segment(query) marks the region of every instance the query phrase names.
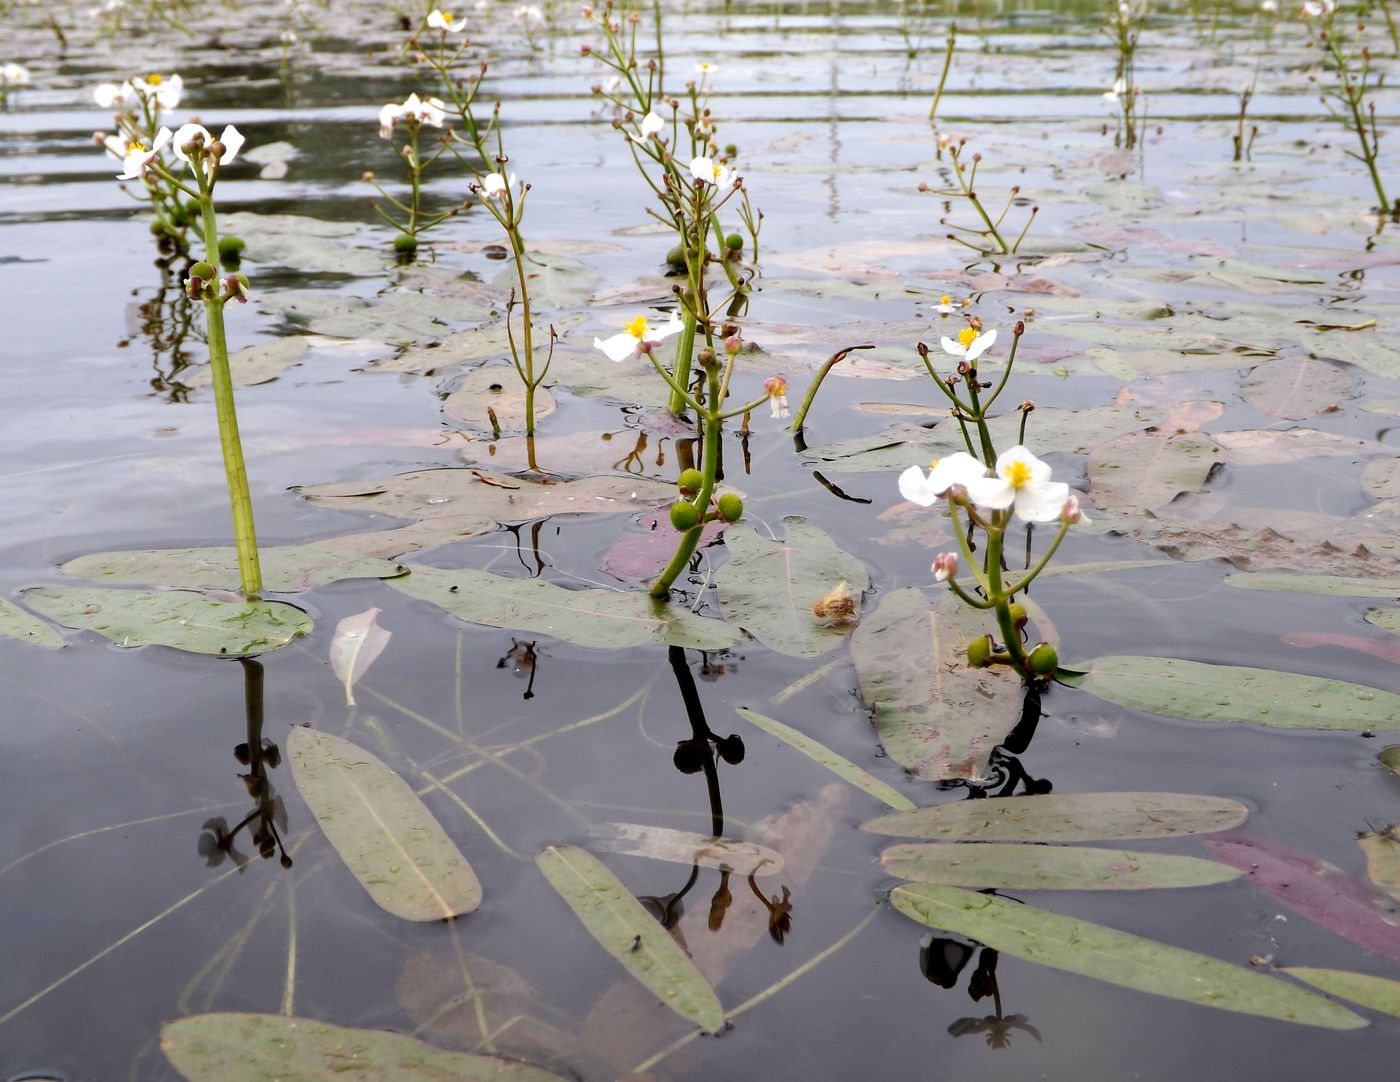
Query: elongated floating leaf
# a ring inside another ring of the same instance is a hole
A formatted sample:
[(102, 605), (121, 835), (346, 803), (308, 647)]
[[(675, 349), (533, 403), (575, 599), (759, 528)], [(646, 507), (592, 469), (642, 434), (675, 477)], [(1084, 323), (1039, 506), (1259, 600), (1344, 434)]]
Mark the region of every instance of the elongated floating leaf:
[(64, 639), (52, 627), (7, 599), (0, 598), (0, 637), (12, 638), (50, 649), (58, 649), (64, 647)]
[(1333, 969), (1305, 967), (1285, 967), (1282, 971), (1333, 995), (1387, 1014), (1400, 1017), (1400, 981), (1359, 973)]
[(921, 883), (979, 888), (1018, 889), (1127, 890), (1213, 885), (1239, 877), (1240, 870), (1215, 862), (1192, 857), (1089, 847), (1068, 847), (1025, 844), (966, 842), (962, 843), (902, 844), (886, 848), (881, 855), (881, 867), (890, 875)]
[(427, 921), (452, 918), (475, 910), (482, 900), (482, 887), (469, 863), (407, 783), (374, 755), (340, 737), (299, 726), (288, 737), (287, 746), (297, 787), (335, 850), (376, 903), (387, 911), (408, 920)]

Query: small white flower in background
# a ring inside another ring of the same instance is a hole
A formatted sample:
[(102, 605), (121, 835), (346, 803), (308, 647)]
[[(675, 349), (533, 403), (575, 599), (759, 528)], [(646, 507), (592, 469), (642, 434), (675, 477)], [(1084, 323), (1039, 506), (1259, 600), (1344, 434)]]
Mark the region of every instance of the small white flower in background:
[(30, 81), (30, 73), (27, 68), (17, 63), (7, 61), (0, 69), (0, 86), (10, 87), (28, 85)]
[[(189, 163), (190, 159), (183, 149), (186, 144), (197, 138), (202, 139), (202, 145), (207, 148), (213, 141), (211, 133), (201, 125), (192, 123), (181, 126), (175, 133), (173, 139), (173, 148), (176, 158)], [(245, 142), (244, 136), (232, 125), (227, 125), (218, 140), (224, 148), (219, 160), (220, 165), (231, 163)]]
[(956, 341), (945, 336), (941, 340), (942, 348), (949, 354), (961, 357), (970, 363), (978, 357), (995, 343), (997, 331), (993, 329), (980, 333), (973, 327), (968, 327), (959, 333)]
[(1018, 445), (999, 455), (994, 469), (995, 476), (978, 478), (964, 483), (970, 498), (977, 506), (994, 510), (1002, 510), (1013, 506), (1017, 517), (1027, 522), (1044, 523), (1059, 519), (1069, 497), (1069, 486), (1061, 482), (1051, 482), (1051, 467), (1037, 458), (1026, 448)]
[(734, 172), (716, 163), (709, 157), (699, 156), (690, 163), (689, 170), (694, 179), (700, 182), (722, 188), (731, 185), (734, 179)]
[(937, 555), (931, 565), (931, 569), (937, 582), (943, 582), (956, 576), (959, 565), (958, 555), (949, 551)]
[(172, 110), (179, 106), (183, 90), (183, 80), (179, 74), (173, 74), (167, 77), (159, 73), (152, 73), (146, 76), (131, 80), (130, 84), (138, 94), (154, 100), (160, 110)]
[(428, 15), (426, 23), (429, 28), (438, 29), (446, 33), (454, 33), (463, 31), (467, 28), (465, 21), (455, 16), (449, 11), (435, 9)]
[(661, 131), (664, 125), (664, 119), (653, 111), (648, 113), (639, 124), (640, 137), (628, 136), (635, 142), (645, 142)]
[(402, 104), (389, 103), (382, 107), (379, 115), (380, 137), (387, 139), (391, 137), (393, 126), (400, 121), (415, 124), (441, 127), (445, 117), (445, 105), (439, 98), (420, 99), (414, 92)]
[(1114, 83), (1110, 89), (1103, 94), (1104, 99), (1111, 102), (1118, 102), (1127, 91), (1127, 85), (1124, 79), (1120, 77)]
[(1261, 0), (1259, 7), (1259, 11), (1266, 14), (1272, 14), (1276, 13), (1278, 9), (1277, 0)]
[(530, 24), (544, 22), (544, 16), (542, 11), (537, 5), (522, 5), (514, 9), (513, 15), (516, 20)]
[(968, 487), (971, 482), (986, 478), (986, 470), (981, 461), (964, 451), (959, 451), (942, 459), (934, 460), (927, 475), (919, 466), (911, 466), (901, 474), (898, 481), (900, 493), (904, 498), (921, 506), (932, 506), (953, 484)]
[(620, 76), (614, 75), (607, 80), (603, 85), (603, 89), (610, 94), (615, 92), (621, 88), (622, 84), (622, 80)]
[(172, 137), (171, 129), (162, 127), (149, 148), (138, 142), (128, 143), (123, 159), (123, 172), (117, 175), (117, 179), (124, 180), (142, 179), (151, 160), (155, 158)]
[(782, 377), (776, 376), (765, 379), (764, 390), (769, 399), (772, 418), (777, 419), (788, 417), (790, 412), (786, 393), (788, 389), (787, 381)]
[(131, 146), (130, 139), (120, 134), (111, 135), (100, 133), (94, 133), (95, 137), (106, 150), (118, 159), (124, 160)]
[(626, 324), (623, 332), (604, 340), (595, 337), (593, 344), (615, 362), (636, 358), (666, 338), (683, 330), (685, 323), (673, 312), (667, 323), (659, 327), (653, 327), (644, 315), (640, 315)]
[(1334, 0), (1307, 0), (1302, 6), (1302, 12), (1305, 18), (1329, 17), (1334, 13), (1336, 5)]
[(293, 46), (299, 43), (299, 37), (293, 29), (288, 29), (281, 32), (279, 36), (279, 42), (286, 46)]
[(715, 73), (719, 70), (719, 66), (706, 60), (695, 64), (695, 71), (703, 76), (707, 76)]
[(98, 84), (93, 93), (94, 100), (98, 106), (105, 109), (118, 105), (124, 105), (135, 98), (136, 94), (133, 85), (129, 80), (121, 84), (109, 83)]
[(963, 307), (962, 301), (955, 301), (948, 295), (942, 295), (937, 306), (933, 309), (941, 315), (946, 315), (951, 314)]
[(503, 198), (516, 183), (516, 174), (510, 174), (508, 180), (496, 171), (486, 176), (481, 185), (481, 194), (487, 198)]

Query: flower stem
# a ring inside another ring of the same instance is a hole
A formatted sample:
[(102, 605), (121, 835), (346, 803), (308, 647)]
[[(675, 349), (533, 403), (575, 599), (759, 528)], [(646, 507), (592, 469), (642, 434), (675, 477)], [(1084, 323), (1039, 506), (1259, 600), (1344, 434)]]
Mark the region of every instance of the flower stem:
[(703, 477), (702, 485), (693, 502), (699, 514), (696, 525), (684, 532), (671, 560), (650, 587), (649, 593), (652, 598), (665, 600), (674, 581), (685, 567), (698, 546), (704, 527), (706, 510), (709, 506), (713, 492), (719, 457), (722, 422), (719, 417), (719, 376), (712, 368), (708, 373), (709, 399), (712, 404), (703, 414), (703, 449), (700, 469)]

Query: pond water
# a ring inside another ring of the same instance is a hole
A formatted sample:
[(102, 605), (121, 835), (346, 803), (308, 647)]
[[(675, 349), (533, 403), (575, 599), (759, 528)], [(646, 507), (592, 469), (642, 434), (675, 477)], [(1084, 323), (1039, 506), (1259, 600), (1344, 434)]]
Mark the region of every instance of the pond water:
[[(219, 1010), (297, 1016), (531, 1062), (571, 1078), (1156, 1079), (1386, 1077), (1400, 1050), (1400, 1021), (1360, 1007), (1366, 1028), (1334, 1031), (1149, 995), (1127, 957), (1105, 957), (1114, 984), (1001, 951), (993, 997), (969, 997), (976, 961), (941, 988), (923, 962), (959, 950), (894, 909), (879, 855), (893, 840), (856, 828), (890, 808), (735, 711), (775, 717), (922, 806), (1016, 791), (1189, 793), (1240, 801), (1259, 852), (1291, 853), (1292, 905), (1250, 879), (1165, 890), (1002, 890), (1003, 896), (1259, 971), (1302, 965), (1398, 977), (1400, 918), (1373, 885), (1357, 836), (1400, 819), (1400, 779), (1376, 761), (1400, 722), (1346, 726), (1344, 699), (1323, 703), (1318, 727), (1285, 728), (1135, 708), (1054, 684), (980, 787), (914, 777), (882, 752), (847, 644), (799, 658), (750, 637), (725, 650), (590, 647), (586, 619), (562, 637), (467, 622), (372, 577), (281, 595), (315, 620), (314, 632), (252, 662), (114, 642), (60, 627), (63, 648), (0, 637), (4, 693), (0, 897), (8, 945), (0, 978), (0, 1077), (178, 1079), (159, 1046), (162, 1023)], [(1170, 657), (1330, 678), (1394, 692), (1400, 557), (1395, 530), (1400, 230), (1381, 226), (1352, 135), (1322, 111), (1304, 22), (1239, 6), (1164, 5), (1144, 21), (1134, 72), (1144, 94), (1132, 149), (1108, 100), (1118, 57), (1097, 4), (665, 3), (671, 89), (709, 60), (712, 110), (765, 222), (736, 394), (747, 400), (781, 372), (795, 402), (833, 351), (865, 344), (826, 379), (799, 442), (764, 410), (724, 437), (725, 475), (760, 538), (791, 536), (806, 518), (869, 572), (861, 620), (905, 587), (939, 598), (928, 564), (952, 539), (945, 517), (900, 500), (897, 473), (934, 456), (950, 423), (913, 347), (965, 325), (935, 308), (947, 293), (1004, 335), (1027, 322), (1007, 401), (1034, 400), (1026, 441), (1081, 493), (1094, 524), (1073, 530), (1035, 593), (1034, 631), (1071, 663), (1112, 656)], [(325, 8), (258, 4), (180, 16), (184, 34), (135, 4), (118, 20), (20, 2), (0, 9), (6, 49), (32, 72), (0, 110), (0, 269), (8, 359), (0, 428), (4, 597), (81, 582), (60, 566), (88, 553), (226, 545), (232, 536), (198, 314), (179, 303), (183, 263), (162, 271), (143, 209), (123, 195), (91, 133), (111, 123), (91, 88), (147, 71), (180, 71), (187, 87), (175, 119), (239, 125), (250, 147), (291, 146), (229, 167), (218, 191), (226, 228), (245, 236), (253, 303), (227, 312), (233, 348), (310, 333), (309, 351), (238, 389), (261, 544), (321, 543), (406, 564), (641, 593), (670, 550), (664, 507), (694, 433), (667, 416), (642, 361), (614, 366), (590, 346), (644, 308), (671, 304), (667, 236), (645, 213), (648, 193), (591, 86), (607, 74), (578, 48), (591, 34), (571, 5), (550, 3), (527, 35), (507, 3), (471, 12), (472, 32), (493, 60), (483, 97), (500, 100), (511, 169), (531, 183), (524, 233), (557, 277), (539, 303), (561, 334), (536, 456), (556, 486), (542, 515), (512, 516), (497, 493), (529, 484), (520, 436), (466, 420), (443, 400), (482, 366), (513, 380), (498, 338), (451, 336), (497, 320), (510, 274), (495, 222), (471, 209), (429, 234), (417, 264), (396, 265), (362, 172), (397, 188), (393, 151), (375, 130), (379, 106), (432, 86), (399, 58), (407, 10), (334, 0)], [(240, 834), (241, 866), (211, 845), (214, 819), (237, 825), (255, 806), (234, 748), (260, 735), (282, 749), (302, 725), (347, 738), (403, 777), (469, 860), (484, 888), (481, 908), (453, 921), (406, 922), (379, 909), (325, 837), (283, 762), (266, 766), (290, 868)], [(599, 946), (535, 865), (537, 851), (567, 844), (589, 849), (656, 912), (684, 891), (677, 934), (729, 1014), (723, 1033), (701, 1036)], [(928, 116), (951, 17), (959, 36), (936, 127), (983, 155), (977, 186), (995, 206), (1018, 184), (1013, 231), (1039, 206), (1020, 256), (986, 258), (945, 235), (976, 220), (968, 202), (918, 190), (948, 183)], [(754, 879), (619, 852), (613, 822), (747, 838), (780, 851), (782, 871)], [(347, 703), (328, 656), (337, 622), (374, 607), (392, 639)], [(726, 545), (714, 543), (678, 583), (674, 602), (717, 622)], [(1224, 859), (1204, 836), (1120, 843), (1135, 850)], [(677, 770), (676, 747), (706, 726), (733, 741)], [(1241, 92), (1254, 81), (1251, 160), (1233, 160)], [(427, 189), (440, 206), (466, 198), (466, 180), (444, 161)], [(418, 497), (395, 499), (387, 479), (444, 468)], [(1384, 176), (1397, 96), (1377, 94)], [(1379, 66), (1396, 52), (1383, 32), (1372, 41)]]

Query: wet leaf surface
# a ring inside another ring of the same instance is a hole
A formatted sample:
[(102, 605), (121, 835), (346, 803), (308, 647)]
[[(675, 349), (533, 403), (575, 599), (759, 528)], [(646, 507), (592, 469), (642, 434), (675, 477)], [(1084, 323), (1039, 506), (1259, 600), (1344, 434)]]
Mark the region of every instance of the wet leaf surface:
[(962, 842), (955, 844), (900, 844), (881, 851), (881, 868), (890, 875), (915, 882), (948, 886), (1007, 889), (1128, 890), (1205, 886), (1232, 880), (1242, 874), (1235, 868), (1191, 857), (1086, 847), (1054, 847), (1026, 844)]
[(714, 836), (643, 824), (610, 822), (598, 825), (590, 829), (590, 842), (593, 847), (605, 852), (710, 868), (727, 869), (741, 876), (767, 876), (779, 874), (783, 868), (783, 858), (773, 849), (735, 838)]
[(1400, 902), (1400, 832), (1393, 826), (1385, 830), (1364, 832), (1358, 835), (1357, 841), (1366, 859), (1367, 873), (1370, 880), (1394, 899)]
[[(527, 416), (524, 385), (513, 365), (493, 365), (476, 369), (465, 376), (443, 402), (443, 413), (474, 431), (486, 433), (525, 431)], [(537, 389), (534, 399), (534, 417), (537, 425), (555, 411), (555, 400), (548, 390), (542, 387)]]
[(1340, 970), (1305, 967), (1285, 967), (1281, 971), (1332, 995), (1389, 1015), (1400, 1017), (1400, 981), (1359, 973)]
[[(236, 590), (240, 583), (236, 549), (221, 547), (161, 550), (134, 550), (90, 554), (65, 562), (60, 569), (70, 576), (125, 584), (163, 586), (192, 590)], [(389, 578), (404, 574), (407, 569), (390, 561), (351, 554), (314, 544), (294, 546), (272, 546), (259, 548), (259, 560), (266, 592), (294, 593), (346, 579)]]
[(49, 649), (60, 649), (64, 644), (64, 640), (53, 628), (7, 599), (0, 598), (0, 637), (11, 638)]
[(381, 609), (372, 608), (361, 613), (343, 618), (337, 625), (330, 644), (329, 657), (332, 670), (345, 688), (347, 705), (354, 706), (353, 687), (387, 646), (393, 634), (378, 626), (376, 621)]

